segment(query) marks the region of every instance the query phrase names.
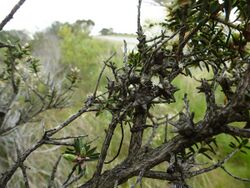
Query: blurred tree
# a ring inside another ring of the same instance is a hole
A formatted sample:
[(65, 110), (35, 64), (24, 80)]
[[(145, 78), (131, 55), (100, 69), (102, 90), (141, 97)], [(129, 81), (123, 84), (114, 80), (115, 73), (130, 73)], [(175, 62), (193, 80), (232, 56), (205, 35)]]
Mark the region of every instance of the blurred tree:
[(113, 28), (103, 28), (99, 33), (102, 35), (110, 35), (114, 34)]

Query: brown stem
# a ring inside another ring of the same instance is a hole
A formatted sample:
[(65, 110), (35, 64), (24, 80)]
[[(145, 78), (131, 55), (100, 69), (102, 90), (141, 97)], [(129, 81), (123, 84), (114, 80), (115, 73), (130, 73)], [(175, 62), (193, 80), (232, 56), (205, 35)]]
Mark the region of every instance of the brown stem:
[(0, 32), (6, 24), (11, 20), (16, 12), (22, 5), (25, 1), (26, 0), (20, 0), (13, 8), (11, 11), (4, 19), (0, 24)]

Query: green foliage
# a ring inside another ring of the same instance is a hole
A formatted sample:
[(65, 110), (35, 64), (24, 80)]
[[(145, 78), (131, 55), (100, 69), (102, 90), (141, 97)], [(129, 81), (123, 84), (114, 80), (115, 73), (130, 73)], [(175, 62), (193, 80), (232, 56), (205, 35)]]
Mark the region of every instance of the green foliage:
[(79, 169), (78, 173), (85, 172), (86, 172), (86, 162), (91, 161), (97, 160), (99, 157), (99, 153), (96, 152), (97, 147), (91, 147), (90, 143), (87, 143), (82, 136), (74, 139), (74, 143), (73, 148), (67, 148), (63, 155), (63, 157), (67, 160), (71, 162), (76, 163)]

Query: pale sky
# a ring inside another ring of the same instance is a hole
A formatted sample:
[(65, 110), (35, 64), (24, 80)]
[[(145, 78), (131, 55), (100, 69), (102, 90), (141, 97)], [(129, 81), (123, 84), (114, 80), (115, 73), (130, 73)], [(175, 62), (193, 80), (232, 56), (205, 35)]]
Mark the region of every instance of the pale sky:
[[(136, 33), (136, 26), (137, 8), (138, 0), (27, 0), (14, 16), (14, 18), (6, 25), (4, 29), (24, 29), (33, 32), (44, 29), (45, 28), (55, 21), (68, 22), (72, 23), (78, 19), (90, 19), (95, 22), (94, 33), (98, 33), (103, 28), (113, 27), (115, 32), (128, 33)], [(160, 20), (164, 19), (164, 9), (160, 7), (152, 5), (149, 0), (144, 0), (142, 8), (142, 21), (147, 19)], [(1, 0), (0, 5), (0, 22), (9, 13), (12, 8), (19, 0)]]

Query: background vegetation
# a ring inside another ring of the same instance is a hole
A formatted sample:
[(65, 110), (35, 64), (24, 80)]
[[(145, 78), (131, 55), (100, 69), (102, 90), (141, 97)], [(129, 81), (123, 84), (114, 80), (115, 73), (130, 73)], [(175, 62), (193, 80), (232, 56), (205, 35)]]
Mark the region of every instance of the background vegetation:
[[(66, 69), (79, 72), (80, 79), (78, 80), (77, 87), (67, 108), (46, 111), (39, 115), (39, 121), (28, 123), (18, 129), (13, 131), (8, 137), (2, 136), (0, 140), (2, 142), (0, 152), (0, 173), (3, 173), (8, 166), (13, 163), (13, 149), (15, 144), (11, 138), (13, 137), (24, 146), (28, 148), (32, 142), (41, 137), (44, 128), (48, 128), (64, 120), (71, 114), (81, 107), (84, 101), (95, 88), (94, 84), (98, 77), (104, 60), (111, 56), (112, 53), (116, 52), (113, 61), (119, 66), (122, 62), (123, 55), (122, 50), (123, 43), (101, 40), (89, 35), (94, 23), (92, 20), (79, 20), (72, 24), (56, 22), (46, 30), (36, 33), (32, 36), (28, 36), (25, 32), (19, 31), (1, 31), (0, 36), (0, 41), (16, 43), (20, 41), (24, 45), (28, 42), (31, 44), (32, 54), (39, 59), (42, 65), (41, 69), (47, 76), (49, 75), (59, 82), (65, 74)], [(37, 150), (28, 158), (26, 163), (30, 176), (31, 187), (45, 187), (47, 182), (43, 181), (49, 178), (53, 166), (59, 155), (65, 151), (65, 147), (46, 145)], [(72, 126), (65, 128), (59, 136), (76, 135), (88, 135), (88, 141), (92, 142), (100, 149), (105, 133), (105, 126), (110, 120), (110, 115), (104, 112), (97, 117), (91, 115), (87, 117), (83, 116), (74, 122)], [(175, 97), (177, 101), (181, 101), (186, 92), (192, 102), (190, 108), (195, 114), (195, 120), (196, 122), (204, 116), (206, 107), (204, 100), (204, 95), (194, 92), (195, 88), (198, 87), (198, 82), (183, 76), (173, 81), (174, 85), (183, 89), (175, 93)], [(249, 187), (249, 183), (238, 182), (219, 169), (192, 179), (188, 182), (194, 187), (205, 187), (203, 188), (218, 187)], [(250, 160), (249, 156), (240, 152), (237, 156), (231, 159), (228, 168), (231, 172), (243, 177), (250, 178), (249, 164)], [(57, 186), (62, 184), (72, 168), (72, 163), (64, 159), (59, 167), (55, 182)], [(231, 138), (225, 135), (221, 135), (218, 139), (218, 147), (220, 148), (214, 160), (228, 153), (230, 147), (227, 144)], [(114, 140), (111, 144), (111, 148), (107, 158), (111, 158), (116, 154), (121, 135), (119, 128), (114, 135)], [(153, 110), (161, 112), (166, 111), (170, 114), (175, 114), (182, 108), (183, 104), (174, 104), (167, 107), (162, 106)], [(9, 183), (8, 187), (24, 187), (21, 172), (18, 171)], [(166, 182), (162, 182), (158, 180), (143, 179), (143, 183), (144, 187), (167, 187)], [(164, 131), (157, 131), (157, 135), (154, 139), (155, 143), (164, 141)], [(216, 95), (217, 102), (223, 105), (224, 101), (224, 96), (218, 88)], [(196, 73), (196, 67), (192, 71), (197, 79), (204, 77), (204, 75), (210, 76), (207, 71)], [(90, 177), (93, 172), (91, 167), (94, 163), (90, 163), (86, 177)], [(3, 61), (6, 51), (1, 48), (0, 55), (0, 61)], [(128, 187), (136, 180), (132, 178), (128, 183), (121, 187)], [(100, 84), (100, 94), (107, 82), (103, 81)], [(122, 158), (112, 163), (112, 167), (121, 162)], [(130, 140), (124, 139), (124, 145), (128, 146)], [(200, 162), (206, 161), (204, 156), (200, 156)], [(126, 154), (126, 151), (122, 149), (121, 156)], [(124, 131), (130, 132), (127, 127)], [(107, 164), (106, 168), (111, 167)]]

